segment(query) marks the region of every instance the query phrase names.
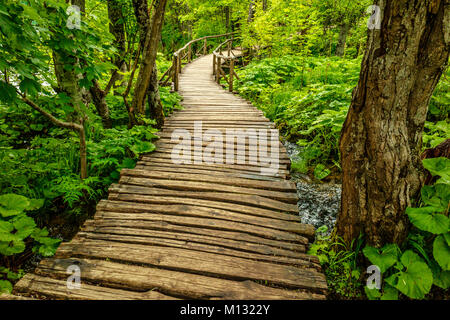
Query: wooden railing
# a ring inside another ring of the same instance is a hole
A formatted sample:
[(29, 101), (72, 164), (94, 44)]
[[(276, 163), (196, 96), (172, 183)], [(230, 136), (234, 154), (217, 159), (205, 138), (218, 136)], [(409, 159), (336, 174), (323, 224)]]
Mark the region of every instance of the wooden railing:
[[(232, 38), (222, 43), (214, 50), (213, 55), (213, 74), (217, 83), (220, 84), (220, 80), (224, 78), (227, 83), (230, 92), (233, 92), (233, 83), (234, 77), (239, 78), (235, 71), (235, 67), (237, 59), (241, 57), (243, 53), (242, 49), (237, 50), (233, 50), (233, 43), (234, 39)], [(228, 72), (224, 72), (224, 68), (228, 68)]]
[(173, 54), (173, 59), (172, 64), (169, 68), (163, 75), (159, 81), (160, 85), (163, 86), (171, 85), (173, 82), (173, 90), (178, 92), (179, 84), (179, 75), (181, 72), (184, 64), (190, 63), (195, 58), (208, 54), (211, 49), (211, 42), (208, 43), (208, 39), (214, 39), (224, 37), (233, 37), (234, 33), (228, 33), (226, 34), (207, 36), (192, 40), (188, 42), (185, 46), (181, 48)]

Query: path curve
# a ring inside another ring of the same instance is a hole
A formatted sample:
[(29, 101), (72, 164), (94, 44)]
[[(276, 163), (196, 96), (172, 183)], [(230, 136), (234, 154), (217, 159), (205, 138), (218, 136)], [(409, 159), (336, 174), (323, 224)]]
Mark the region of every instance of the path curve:
[[(166, 120), (156, 152), (142, 156), (135, 169), (122, 169), (120, 182), (110, 187), (108, 200), (99, 201), (94, 219), (86, 221), (82, 229), (71, 242), (61, 244), (54, 257), (42, 260), (34, 273), (28, 274), (15, 285), (14, 294), (29, 297), (59, 299), (176, 299), (180, 298), (203, 299), (324, 299), (327, 285), (317, 259), (305, 253), (308, 242), (313, 236), (314, 227), (300, 223), (296, 207), (297, 197), (295, 184), (289, 181), (289, 160), (283, 147), (278, 141), (271, 141), (269, 147), (273, 145), (280, 148), (278, 171), (261, 173), (261, 167), (245, 153), (245, 164), (196, 163), (201, 157), (195, 150), (207, 151), (208, 141), (201, 141), (194, 130), (211, 135), (225, 134), (227, 129), (239, 128), (251, 133), (275, 128), (262, 113), (243, 99), (222, 89), (212, 78), (212, 55), (199, 58), (185, 67), (180, 77), (180, 93), (184, 98), (184, 110), (177, 111)], [(192, 138), (183, 145), (192, 153), (191, 164), (174, 164), (180, 160), (187, 160), (183, 154), (171, 154), (178, 142), (172, 140), (174, 132)], [(67, 270), (80, 273), (81, 287), (72, 281), (71, 288), (67, 287)], [(219, 156), (221, 148), (225, 156), (227, 144), (224, 140), (224, 146), (215, 150)], [(245, 143), (245, 151), (252, 150), (248, 138)]]

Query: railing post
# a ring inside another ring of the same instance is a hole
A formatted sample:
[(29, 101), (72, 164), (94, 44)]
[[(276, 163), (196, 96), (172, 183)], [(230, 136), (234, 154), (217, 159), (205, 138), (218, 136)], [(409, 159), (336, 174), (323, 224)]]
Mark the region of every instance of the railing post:
[(221, 58), (219, 57), (217, 57), (216, 66), (217, 67), (216, 74), (216, 81), (219, 85), (220, 83), (220, 72), (221, 62)]
[(234, 68), (234, 60), (232, 57), (230, 60), (229, 81), (229, 92), (233, 92), (233, 84)]
[(182, 69), (182, 59), (183, 53), (184, 52), (180, 51), (178, 56), (177, 57), (177, 65), (178, 73), (181, 73)]
[(213, 75), (216, 76), (216, 57), (214, 53), (213, 56)]
[(228, 45), (228, 56), (231, 56), (231, 43), (229, 40)]
[(204, 55), (208, 54), (207, 53), (207, 38), (204, 39), (203, 56)]
[(190, 63), (192, 58), (192, 49), (191, 44), (189, 44), (188, 49), (188, 63)]
[(174, 55), (173, 62), (173, 68), (172, 66), (173, 71), (173, 75), (174, 91), (178, 91), (179, 87), (178, 69), (178, 56), (176, 55)]

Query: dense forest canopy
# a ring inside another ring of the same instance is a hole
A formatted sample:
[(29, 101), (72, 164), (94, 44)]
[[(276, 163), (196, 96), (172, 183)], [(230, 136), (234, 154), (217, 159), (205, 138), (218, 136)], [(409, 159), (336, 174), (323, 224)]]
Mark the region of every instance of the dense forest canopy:
[[(317, 181), (344, 181), (342, 222), (331, 236), (321, 235), (312, 249), (326, 268), (330, 288), (337, 297), (354, 298), (365, 294), (373, 299), (398, 297), (398, 292), (411, 298), (423, 298), (433, 288), (449, 289), (450, 283), (449, 254), (449, 146), (450, 75), (447, 69), (450, 33), (448, 24), (450, 12), (448, 1), (423, 1), (431, 4), (411, 8), (403, 1), (376, 2), (385, 14), (381, 30), (370, 28), (369, 18), (380, 19), (370, 0), (44, 0), (0, 0), (0, 212), (0, 291), (11, 291), (12, 283), (23, 275), (23, 268), (31, 256), (51, 256), (62, 240), (70, 240), (84, 220), (93, 213), (96, 203), (107, 195), (107, 188), (119, 179), (120, 169), (134, 167), (140, 155), (154, 151), (158, 132), (173, 111), (180, 108), (181, 96), (169, 86), (159, 86), (158, 81), (171, 66), (174, 52), (192, 39), (234, 32), (235, 44), (248, 53), (238, 70), (234, 85), (240, 95), (249, 100), (277, 125), (284, 140), (302, 147), (302, 156), (292, 161), (292, 173), (312, 176)], [(360, 263), (365, 257), (384, 266), (382, 272), (389, 276), (381, 293), (363, 289)], [(414, 272), (429, 275), (417, 287), (401, 287), (400, 280), (412, 275), (400, 267), (408, 265), (414, 263)], [(395, 149), (400, 145), (409, 145), (402, 155), (388, 153), (398, 162), (377, 158), (382, 151), (374, 145), (381, 141)], [(395, 10), (417, 17), (417, 27), (397, 31)], [(421, 152), (447, 142), (447, 148), (432, 159), (421, 161)], [(391, 98), (399, 117), (388, 117), (388, 108), (379, 113), (371, 112)], [(412, 130), (415, 136), (405, 140), (382, 140), (387, 135), (400, 136)], [(417, 98), (403, 105), (395, 98), (403, 95)], [(382, 131), (379, 135), (358, 131), (362, 127)], [(372, 206), (365, 203), (375, 196), (384, 203)], [(390, 36), (396, 32), (410, 36), (405, 41)], [(364, 232), (369, 244), (361, 255)], [(360, 227), (371, 219), (377, 228)], [(394, 131), (392, 127), (402, 127), (405, 121), (409, 130)], [(211, 39), (213, 48), (225, 39)], [(409, 114), (405, 106), (416, 107), (415, 114)], [(402, 176), (403, 182), (389, 180), (391, 176)], [(392, 165), (393, 169), (383, 176), (380, 172)], [(362, 173), (363, 166), (376, 168)], [(366, 109), (368, 114), (348, 110)], [(398, 91), (381, 90), (381, 85)], [(380, 120), (369, 127), (370, 119)], [(382, 50), (396, 47), (396, 52)], [(428, 185), (423, 186), (428, 173)]]

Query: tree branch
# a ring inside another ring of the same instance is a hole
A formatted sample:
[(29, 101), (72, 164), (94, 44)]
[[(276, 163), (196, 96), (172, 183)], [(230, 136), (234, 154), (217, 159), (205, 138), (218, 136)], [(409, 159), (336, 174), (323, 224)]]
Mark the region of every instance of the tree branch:
[(82, 126), (76, 123), (72, 122), (68, 122), (62, 121), (58, 119), (48, 112), (40, 107), (35, 103), (27, 98), (24, 94), (18, 92), (21, 97), (22, 102), (23, 101), (32, 108), (34, 109), (43, 115), (47, 118), (53, 123), (58, 126), (73, 130), (78, 131), (82, 130), (84, 128)]

